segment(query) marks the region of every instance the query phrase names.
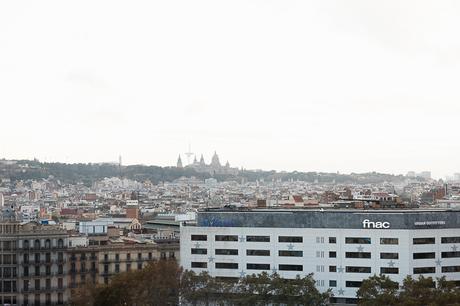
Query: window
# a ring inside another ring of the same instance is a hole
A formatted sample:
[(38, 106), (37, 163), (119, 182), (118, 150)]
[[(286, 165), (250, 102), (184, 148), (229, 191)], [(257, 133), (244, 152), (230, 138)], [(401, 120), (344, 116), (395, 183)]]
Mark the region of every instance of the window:
[(207, 253), (207, 249), (203, 248), (192, 248), (191, 250), (191, 254), (202, 255), (206, 255)]
[(138, 262), (137, 265), (137, 269), (140, 270), (141, 270), (143, 265), (142, 266), (142, 262)]
[(399, 259), (399, 254), (397, 253), (387, 253), (383, 252), (381, 253), (380, 254), (380, 259)]
[(247, 265), (247, 269), (250, 270), (270, 270), (270, 264), (262, 264), (252, 263), (248, 263)]
[(316, 251), (316, 257), (320, 258), (324, 258), (324, 251)]
[(329, 272), (337, 272), (337, 270), (336, 266), (329, 266)]
[(460, 272), (460, 266), (443, 266), (442, 268), (442, 272), (445, 273)]
[(435, 238), (433, 237), (431, 238), (413, 238), (413, 243), (414, 245), (419, 244), (435, 244)]
[(192, 262), (191, 265), (192, 268), (207, 268), (207, 262)]
[(238, 249), (216, 249), (215, 251), (215, 255), (238, 255)]
[(39, 276), (40, 274), (40, 266), (36, 265), (38, 266), (35, 266), (35, 276)]
[(442, 258), (455, 258), (460, 257), (460, 251), (454, 251), (456, 252), (452, 251), (453, 252), (448, 251), (450, 252), (442, 252), (441, 254)]
[(336, 237), (329, 237), (329, 243), (332, 244), (336, 244)]
[(29, 249), (29, 241), (28, 240), (24, 240), (23, 243), (23, 248), (25, 249)]
[(413, 259), (430, 259), (435, 258), (435, 252), (426, 252), (422, 253), (413, 253)]
[(397, 238), (380, 238), (380, 244), (385, 245), (398, 245), (399, 243), (399, 239)]
[(316, 272), (324, 272), (324, 265), (317, 265), (316, 268)]
[(329, 254), (329, 258), (336, 258), (337, 256), (336, 251), (330, 251)]
[(316, 237), (316, 243), (324, 243), (324, 237)]
[(28, 264), (29, 262), (29, 254), (23, 254), (23, 260), (24, 264)]
[(137, 255), (137, 259), (140, 260), (142, 260), (142, 253), (138, 253)]
[(238, 263), (228, 263), (218, 262), (216, 263), (215, 264), (215, 268), (218, 269), (238, 269)]
[(175, 258), (175, 252), (169, 252), (169, 258)]
[(361, 287), (362, 283), (362, 281), (346, 281), (346, 287), (357, 288)]
[(270, 236), (246, 236), (246, 241), (249, 242), (270, 242)]
[(346, 258), (363, 258), (367, 259), (371, 258), (371, 253), (369, 252), (346, 252)]
[(380, 273), (383, 274), (398, 274), (399, 272), (399, 268), (391, 267), (381, 267), (380, 269)]
[(284, 264), (280, 264), (279, 266), (279, 270), (282, 271), (303, 271), (303, 267), (302, 265)]
[(115, 273), (119, 273), (120, 271), (120, 265), (119, 264), (115, 264)]
[(115, 261), (119, 261), (120, 259), (120, 258), (119, 254), (115, 254)]
[(355, 266), (346, 266), (346, 272), (349, 273), (371, 273), (371, 267)]
[(238, 236), (236, 235), (215, 235), (215, 241), (238, 241)]
[(63, 288), (63, 278), (58, 278), (58, 288), (61, 289)]
[(249, 256), (270, 256), (270, 250), (253, 250), (249, 249), (247, 250), (246, 251), (246, 255)]
[(207, 241), (207, 235), (191, 235), (191, 240), (194, 241)]
[(435, 273), (435, 267), (416, 267), (418, 268), (413, 268), (413, 274), (424, 274)]
[(58, 248), (63, 248), (64, 247), (64, 243), (62, 239), (59, 239), (58, 242)]
[(371, 238), (367, 237), (346, 237), (345, 239), (345, 243), (348, 244), (371, 244)]
[(443, 237), (441, 238), (441, 242), (442, 244), (449, 243), (460, 243), (460, 237)]
[(51, 241), (48, 239), (46, 239), (45, 243), (45, 247), (46, 249), (50, 249), (51, 247)]
[(128, 262), (129, 261), (131, 260), (131, 254), (129, 253), (128, 252), (126, 256)]
[(151, 260), (152, 260), (152, 252), (149, 252), (148, 255), (148, 259)]
[(23, 270), (23, 274), (25, 277), (29, 276), (29, 267), (27, 266), (25, 266)]
[(337, 287), (337, 280), (329, 280), (329, 287)]
[(24, 291), (28, 291), (29, 289), (29, 280), (24, 280), (23, 283), (23, 287)]
[(35, 284), (35, 290), (40, 290), (40, 280), (39, 279), (35, 279), (34, 286)]
[(39, 241), (38, 239), (34, 241), (34, 249), (39, 249), (40, 247), (40, 239)]
[(295, 251), (283, 250), (279, 250), (278, 254), (279, 256), (294, 257), (302, 257), (303, 255), (303, 251)]
[(279, 242), (296, 243), (302, 243), (303, 241), (303, 237), (299, 236), (279, 236), (278, 239)]

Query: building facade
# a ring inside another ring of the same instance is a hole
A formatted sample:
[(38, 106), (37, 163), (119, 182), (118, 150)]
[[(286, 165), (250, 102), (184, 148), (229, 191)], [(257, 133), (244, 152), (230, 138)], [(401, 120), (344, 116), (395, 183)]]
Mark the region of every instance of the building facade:
[(72, 289), (83, 286), (87, 284), (108, 284), (111, 277), (120, 273), (135, 270), (139, 270), (145, 267), (150, 261), (165, 259), (179, 259), (179, 244), (177, 243), (123, 244), (114, 244), (84, 247), (78, 247), (69, 249), (69, 285)]
[(69, 297), (67, 282), (67, 257), (68, 235), (66, 231), (55, 226), (30, 223), (23, 224), (13, 221), (0, 222), (1, 259), (0, 264), (1, 280), (0, 303), (8, 305), (58, 305), (66, 303)]
[(319, 291), (325, 291), (331, 288), (334, 295), (333, 302), (344, 303), (355, 303), (356, 293), (363, 280), (375, 274), (383, 274), (400, 283), (408, 275), (422, 275), (434, 278), (444, 276), (460, 285), (460, 211), (434, 210), (382, 210), (378, 211), (362, 210), (265, 210), (246, 211), (228, 210), (210, 210), (197, 213), (197, 225), (181, 226), (181, 264), (183, 268), (197, 272), (208, 271), (212, 276), (237, 279), (246, 275), (261, 272), (278, 273), (285, 278), (293, 278), (313, 273)]

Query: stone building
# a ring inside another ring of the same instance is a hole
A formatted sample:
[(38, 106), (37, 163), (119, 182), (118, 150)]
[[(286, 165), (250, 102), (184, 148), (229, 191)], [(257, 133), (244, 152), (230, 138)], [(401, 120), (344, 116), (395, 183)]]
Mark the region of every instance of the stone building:
[(123, 272), (142, 269), (151, 261), (165, 259), (179, 259), (179, 242), (174, 243), (113, 243), (105, 245), (95, 245), (87, 247), (78, 247), (69, 249), (70, 266), (69, 275), (69, 283), (71, 288), (81, 287), (88, 283), (93, 284), (108, 284), (112, 276)]
[(56, 226), (31, 223), (22, 224), (16, 221), (3, 219), (0, 223), (0, 243), (1, 247), (0, 256), (1, 287), (0, 294), (0, 304), (5, 305), (57, 305), (67, 303), (69, 296), (67, 281), (67, 257), (68, 235), (66, 231)]

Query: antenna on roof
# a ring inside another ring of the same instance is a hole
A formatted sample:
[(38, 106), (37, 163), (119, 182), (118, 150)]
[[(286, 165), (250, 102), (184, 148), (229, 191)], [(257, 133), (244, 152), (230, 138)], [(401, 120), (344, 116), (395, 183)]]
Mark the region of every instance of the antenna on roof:
[(189, 145), (188, 152), (185, 152), (185, 156), (186, 154), (188, 164), (190, 164), (190, 160), (191, 156), (195, 155), (193, 154), (195, 153), (191, 152), (191, 145), (189, 142)]

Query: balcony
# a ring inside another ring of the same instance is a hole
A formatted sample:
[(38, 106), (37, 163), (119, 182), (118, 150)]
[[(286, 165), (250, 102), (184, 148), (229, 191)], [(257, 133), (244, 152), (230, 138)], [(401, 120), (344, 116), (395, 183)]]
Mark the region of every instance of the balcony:
[(48, 292), (65, 291), (67, 288), (67, 286), (63, 286), (61, 287), (57, 286), (54, 286), (50, 287), (43, 287), (37, 288), (33, 287), (29, 288), (23, 288), (19, 291), (22, 293), (39, 293)]
[(17, 252), (19, 253), (23, 253), (40, 252), (55, 252), (67, 249), (68, 248), (63, 246), (63, 247), (53, 246), (55, 247), (47, 248), (43, 247), (37, 248), (31, 248), (33, 247), (25, 248), (17, 248)]
[(21, 277), (26, 278), (46, 277), (64, 277), (65, 275), (64, 273), (54, 272), (48, 273), (44, 272), (40, 272), (38, 275), (32, 272), (33, 273), (28, 273), (28, 275), (21, 274)]
[(22, 266), (33, 265), (45, 265), (60, 264), (64, 264), (68, 261), (64, 258), (60, 259), (52, 259), (48, 261), (46, 260), (41, 260), (37, 261), (33, 260), (30, 260), (26, 262), (24, 261), (20, 263)]

